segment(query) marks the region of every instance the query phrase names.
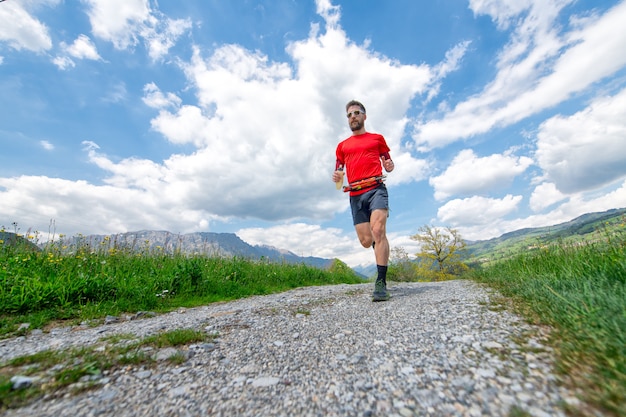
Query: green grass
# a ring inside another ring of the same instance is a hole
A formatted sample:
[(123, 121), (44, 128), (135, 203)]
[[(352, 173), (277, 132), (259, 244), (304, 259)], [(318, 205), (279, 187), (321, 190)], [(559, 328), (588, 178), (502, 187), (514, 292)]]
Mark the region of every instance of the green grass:
[[(573, 245), (564, 243), (545, 246), (536, 250), (522, 252), (512, 257), (474, 271), (470, 275), (472, 279), (486, 283), (514, 301), (519, 311), (535, 322), (550, 325), (554, 330), (550, 339), (558, 354), (558, 368), (567, 382), (581, 389), (585, 396), (585, 400), (609, 415), (626, 415), (626, 236), (623, 232), (607, 234), (602, 241)], [(573, 414), (584, 415), (585, 411), (569, 410)]]
[(304, 286), (363, 282), (349, 267), (337, 260), (328, 271), (300, 264), (275, 264), (263, 260), (255, 261), (239, 258), (226, 258), (203, 256), (170, 255), (157, 251), (135, 251), (119, 249), (100, 249), (85, 245), (70, 252), (60, 245), (52, 245), (39, 252), (19, 246), (3, 244), (0, 240), (0, 337), (17, 335), (20, 323), (30, 323), (29, 329), (42, 328), (51, 322), (61, 320), (72, 323), (96, 320), (105, 316), (142, 311), (166, 312), (179, 307), (193, 307), (210, 303), (278, 292)]
[[(177, 329), (137, 340), (131, 335), (118, 335), (101, 340), (107, 342), (106, 349), (98, 349), (94, 346), (77, 348), (64, 351), (45, 351), (30, 355), (15, 358), (1, 365), (0, 370), (0, 412), (13, 408), (21, 407), (43, 396), (63, 395), (67, 392), (81, 392), (98, 386), (97, 380), (103, 373), (130, 366), (137, 369), (154, 366), (156, 360), (147, 352), (146, 348), (180, 347), (195, 343), (214, 340), (216, 335), (190, 329)], [(13, 390), (10, 379), (15, 373), (40, 378), (40, 382), (24, 389)], [(187, 358), (180, 352), (167, 359), (170, 363), (177, 365), (183, 363)], [(97, 377), (95, 381), (90, 379), (91, 375)]]

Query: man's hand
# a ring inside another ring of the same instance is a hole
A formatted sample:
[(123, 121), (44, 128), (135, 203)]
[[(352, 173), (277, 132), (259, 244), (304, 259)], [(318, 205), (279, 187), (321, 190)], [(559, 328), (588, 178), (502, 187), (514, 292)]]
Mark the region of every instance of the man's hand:
[(336, 183), (343, 180), (343, 171), (335, 170), (332, 176), (332, 181)]
[(393, 171), (394, 167), (395, 167), (394, 162), (389, 158), (390, 159), (386, 159), (383, 155), (382, 157), (382, 161), (383, 167), (387, 173)]

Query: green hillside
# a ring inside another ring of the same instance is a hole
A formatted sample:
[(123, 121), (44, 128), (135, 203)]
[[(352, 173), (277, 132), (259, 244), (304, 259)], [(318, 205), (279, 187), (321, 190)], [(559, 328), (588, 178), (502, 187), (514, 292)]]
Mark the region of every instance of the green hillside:
[(0, 245), (12, 246), (16, 246), (30, 251), (40, 251), (40, 248), (34, 243), (22, 236), (18, 234), (4, 231), (5, 230), (0, 230)]
[(468, 242), (467, 248), (468, 258), (467, 262), (471, 264), (484, 264), (492, 261), (504, 259), (524, 251), (534, 251), (551, 244), (557, 243), (574, 245), (583, 242), (594, 242), (616, 233), (624, 233), (626, 221), (626, 208), (608, 210), (604, 212), (585, 214), (570, 221), (556, 225), (544, 227), (523, 229), (508, 233), (496, 238), (484, 241)]

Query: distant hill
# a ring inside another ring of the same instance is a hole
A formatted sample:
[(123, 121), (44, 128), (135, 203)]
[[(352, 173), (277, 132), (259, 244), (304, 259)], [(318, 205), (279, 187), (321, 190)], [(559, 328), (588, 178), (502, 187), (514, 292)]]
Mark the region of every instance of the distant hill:
[(176, 234), (166, 231), (140, 231), (109, 235), (96, 235), (67, 237), (63, 239), (63, 244), (72, 247), (84, 245), (89, 245), (93, 248), (108, 250), (114, 248), (124, 248), (140, 252), (144, 250), (156, 251), (160, 250), (167, 253), (199, 254), (203, 255), (229, 257), (239, 257), (256, 260), (263, 259), (273, 262), (283, 262), (293, 264), (301, 263), (323, 269), (329, 268), (334, 260), (315, 257), (302, 257), (286, 250), (281, 250), (270, 246), (260, 245), (253, 246), (245, 242), (233, 233), (219, 233), (203, 232), (184, 234)]
[(623, 225), (625, 221), (626, 208), (614, 209), (603, 212), (585, 214), (567, 222), (551, 226), (522, 229), (504, 234), (500, 237), (484, 241), (468, 242), (467, 249), (469, 256), (468, 261), (480, 263), (507, 257), (524, 250), (534, 249), (554, 242), (573, 243), (584, 241), (592, 242), (602, 238), (603, 233), (618, 228), (624, 229)]
[(20, 235), (10, 232), (0, 231), (0, 242), (4, 245), (16, 246), (20, 246), (34, 251), (38, 251), (41, 249), (37, 245)]
[(364, 265), (360, 265), (358, 266), (353, 268), (353, 270), (365, 278), (372, 278), (376, 276), (377, 272), (377, 267), (375, 263), (372, 264), (363, 266)]

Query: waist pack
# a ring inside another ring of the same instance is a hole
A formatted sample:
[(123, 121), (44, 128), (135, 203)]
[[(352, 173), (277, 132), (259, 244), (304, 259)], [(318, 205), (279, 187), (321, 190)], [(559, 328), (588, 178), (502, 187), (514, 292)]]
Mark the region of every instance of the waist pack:
[(349, 185), (343, 187), (343, 192), (358, 191), (363, 189), (372, 187), (383, 183), (386, 176), (382, 174), (382, 176), (371, 177), (355, 181), (356, 182), (349, 183)]

